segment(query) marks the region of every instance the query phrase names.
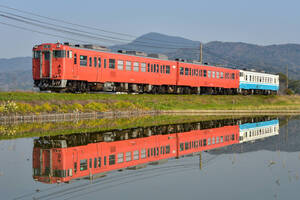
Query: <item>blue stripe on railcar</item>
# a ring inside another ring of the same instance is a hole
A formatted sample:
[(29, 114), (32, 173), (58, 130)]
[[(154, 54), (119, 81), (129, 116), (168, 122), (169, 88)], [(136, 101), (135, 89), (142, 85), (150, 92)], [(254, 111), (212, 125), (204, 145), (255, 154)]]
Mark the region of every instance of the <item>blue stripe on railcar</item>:
[(276, 125), (279, 124), (279, 120), (270, 120), (272, 121), (268, 121), (253, 123), (247, 123), (240, 125), (239, 126), (240, 130), (247, 129), (255, 128), (260, 127), (268, 126), (272, 125)]
[(268, 90), (272, 90), (277, 91), (279, 88), (279, 86), (277, 85), (259, 84), (255, 83), (246, 83), (240, 82), (240, 84), (239, 88), (244, 89), (253, 89)]

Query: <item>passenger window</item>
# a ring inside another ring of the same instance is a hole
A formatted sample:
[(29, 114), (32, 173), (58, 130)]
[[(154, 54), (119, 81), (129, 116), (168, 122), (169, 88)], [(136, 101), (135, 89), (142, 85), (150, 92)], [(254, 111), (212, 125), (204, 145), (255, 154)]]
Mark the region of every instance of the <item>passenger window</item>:
[(104, 59), (104, 68), (106, 68), (106, 59)]
[(150, 72), (150, 64), (148, 62), (148, 72)]
[(131, 161), (131, 152), (126, 152), (126, 159), (127, 163), (129, 161)]
[(89, 57), (89, 65), (91, 68), (92, 64), (92, 57)]
[(166, 74), (170, 74), (170, 66), (168, 64), (166, 67)]
[(94, 57), (94, 67), (97, 67), (97, 59), (98, 58)]
[(101, 58), (99, 56), (98, 61), (98, 66), (100, 69), (101, 65)]
[(219, 72), (216, 72), (216, 78), (219, 79)]
[(123, 153), (119, 153), (118, 156), (118, 161), (116, 162), (120, 163), (123, 163), (124, 159), (124, 154)]
[(114, 165), (115, 163), (115, 155), (109, 155), (109, 165)]
[(101, 157), (98, 157), (98, 166), (100, 169), (101, 165)]
[(124, 66), (124, 61), (122, 60), (118, 60), (118, 70), (123, 70)]
[(89, 162), (89, 168), (92, 168), (92, 159), (90, 157)]
[(139, 63), (138, 62), (134, 62), (133, 65), (133, 71), (138, 72), (139, 70)]
[(133, 160), (138, 160), (139, 158), (139, 151), (137, 149), (135, 152), (134, 150), (133, 156)]
[(182, 67), (180, 67), (180, 75), (184, 75), (184, 68)]
[(156, 69), (157, 71), (155, 72), (159, 73), (159, 65), (157, 63), (156, 66), (157, 68)]
[(141, 159), (146, 158), (146, 149), (142, 149), (141, 152)]
[(146, 72), (146, 63), (141, 63), (141, 72)]
[(185, 75), (188, 75), (189, 73), (189, 69), (187, 68), (185, 68)]
[(153, 69), (153, 64), (151, 64), (151, 72), (155, 71)]
[(208, 78), (212, 77), (211, 76), (211, 71), (208, 71)]
[(83, 159), (85, 160), (80, 160), (80, 171), (88, 170), (87, 169), (87, 165), (88, 167), (87, 162), (88, 162), (87, 159)]
[(203, 76), (206, 77), (207, 77), (207, 70), (203, 70)]
[(127, 71), (131, 71), (131, 62), (130, 61), (126, 61), (126, 69)]
[(215, 78), (215, 71), (213, 71), (212, 74), (212, 78)]
[(222, 80), (223, 78), (223, 72), (221, 72), (220, 77)]
[(115, 69), (115, 59), (109, 59), (109, 68), (111, 69)]
[(80, 55), (80, 66), (87, 66), (87, 56)]
[(97, 158), (94, 158), (94, 168), (97, 168)]

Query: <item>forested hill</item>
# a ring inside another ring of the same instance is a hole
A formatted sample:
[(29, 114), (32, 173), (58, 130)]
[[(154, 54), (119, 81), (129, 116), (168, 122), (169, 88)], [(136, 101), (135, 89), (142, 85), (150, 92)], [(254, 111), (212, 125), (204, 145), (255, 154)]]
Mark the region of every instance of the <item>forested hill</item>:
[[(261, 71), (261, 70), (274, 73), (283, 72), (285, 73), (286, 66), (288, 65), (290, 78), (300, 80), (300, 73), (297, 72), (300, 68), (300, 44), (288, 44), (263, 46), (238, 42), (221, 42), (215, 41), (203, 44), (203, 61), (213, 65), (234, 67), (241, 69), (255, 69)], [(168, 55), (170, 59), (181, 58), (191, 60), (199, 60), (199, 48), (200, 42), (178, 37), (170, 36), (158, 33), (149, 33), (136, 38), (133, 42), (123, 45), (116, 45), (109, 48), (115, 51), (122, 49), (136, 50), (143, 51), (147, 53), (162, 53)], [(31, 64), (31, 57), (18, 57), (20, 58), (4, 59), (0, 59), (0, 90), (15, 90), (19, 89), (24, 90), (28, 90), (32, 89)], [(31, 52), (31, 47), (27, 49)]]

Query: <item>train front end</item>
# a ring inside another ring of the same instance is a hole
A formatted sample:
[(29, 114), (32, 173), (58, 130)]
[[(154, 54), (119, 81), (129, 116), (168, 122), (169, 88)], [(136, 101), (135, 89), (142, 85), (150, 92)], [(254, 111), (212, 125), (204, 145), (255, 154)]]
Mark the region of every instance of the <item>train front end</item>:
[(54, 44), (52, 43), (47, 43), (45, 44), (37, 45), (33, 48), (32, 69), (34, 84), (34, 86), (39, 88), (42, 91), (49, 90), (56, 91), (60, 91), (66, 88), (67, 80), (64, 79), (64, 74), (66, 66), (66, 59), (70, 57), (72, 52), (66, 49), (69, 47), (63, 45), (59, 43)]

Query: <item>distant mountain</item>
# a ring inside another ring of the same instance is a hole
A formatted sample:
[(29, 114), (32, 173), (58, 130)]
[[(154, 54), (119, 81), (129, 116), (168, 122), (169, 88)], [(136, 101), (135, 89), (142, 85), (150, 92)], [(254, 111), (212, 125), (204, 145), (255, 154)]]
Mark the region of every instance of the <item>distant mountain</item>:
[[(300, 44), (293, 44), (273, 45), (263, 46), (238, 42), (223, 42), (215, 41), (203, 44), (203, 61), (212, 65), (237, 68), (242, 69), (244, 68), (275, 73), (281, 72), (285, 73), (287, 64), (289, 69), (289, 78), (300, 80), (300, 73), (298, 72), (300, 68)], [(158, 33), (151, 32), (137, 38), (130, 43), (123, 45), (117, 45), (108, 47), (114, 51), (121, 50), (136, 50), (148, 53), (162, 53), (168, 55), (169, 59), (181, 58), (191, 60), (199, 60), (199, 50), (200, 42), (187, 39), (180, 37), (170, 36)], [(31, 90), (32, 88), (31, 65), (31, 57), (17, 57), (19, 58), (4, 59), (0, 59), (0, 90), (14, 90), (18, 89)]]

